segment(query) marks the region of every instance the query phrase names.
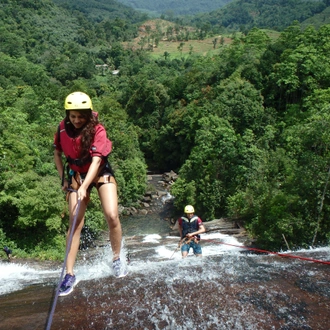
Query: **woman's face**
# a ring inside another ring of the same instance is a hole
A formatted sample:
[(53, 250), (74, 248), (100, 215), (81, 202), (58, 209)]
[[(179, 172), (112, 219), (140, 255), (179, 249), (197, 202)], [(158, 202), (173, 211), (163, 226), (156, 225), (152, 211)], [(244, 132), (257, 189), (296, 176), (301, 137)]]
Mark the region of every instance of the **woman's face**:
[(70, 121), (76, 129), (80, 129), (81, 128), (86, 124), (87, 120), (88, 119), (84, 116), (78, 111), (71, 110), (69, 114), (69, 119)]

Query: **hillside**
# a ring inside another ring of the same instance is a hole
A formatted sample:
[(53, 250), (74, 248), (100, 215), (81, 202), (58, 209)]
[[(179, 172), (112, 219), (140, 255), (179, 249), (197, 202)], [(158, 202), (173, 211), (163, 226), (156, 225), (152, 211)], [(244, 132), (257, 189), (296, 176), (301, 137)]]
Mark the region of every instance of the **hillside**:
[[(252, 0), (248, 1), (240, 0), (234, 0), (222, 8), (208, 13), (196, 15), (192, 20), (190, 24), (199, 24), (208, 22), (213, 29), (221, 30), (222, 29), (247, 31), (254, 27), (272, 29), (280, 31), (293, 23), (294, 21), (303, 22), (308, 19), (323, 12), (329, 5), (328, 0), (311, 0), (307, 1), (303, 0), (292, 0), (288, 1), (276, 0)], [(327, 23), (322, 21), (319, 25)]]
[[(198, 213), (207, 220), (223, 217), (243, 219), (250, 236), (257, 239), (259, 246), (279, 251), (284, 247), (283, 236), (292, 249), (329, 244), (330, 218), (329, 166), (330, 124), (329, 106), (330, 70), (329, 45), (330, 25), (324, 25), (318, 29), (302, 29), (298, 23), (289, 26), (290, 12), (305, 19), (324, 10), (325, 1), (282, 1), (289, 15), (280, 23), (287, 27), (276, 40), (276, 33), (271, 36), (259, 27), (244, 31), (253, 24), (265, 24), (266, 0), (241, 2), (254, 21), (241, 25), (236, 22), (244, 21), (244, 12), (234, 12), (234, 2), (228, 4), (223, 20), (232, 21), (227, 28), (196, 18), (195, 25), (163, 20), (158, 23), (164, 30), (155, 32), (150, 25), (157, 27), (157, 23), (146, 19), (138, 21), (145, 15), (116, 2), (106, 1), (71, 0), (58, 6), (51, 0), (6, 0), (0, 8), (1, 25), (0, 80), (1, 89), (0, 218), (0, 245), (19, 251), (21, 257), (27, 256), (58, 259), (63, 257), (68, 220), (59, 174), (54, 167), (53, 150), (54, 134), (64, 114), (63, 99), (72, 91), (82, 90), (90, 95), (113, 144), (109, 160), (118, 180), (118, 198), (121, 206), (137, 207), (146, 192), (146, 171), (167, 172), (173, 170), (180, 176), (171, 186), (171, 195), (175, 197), (175, 208), (180, 211), (188, 203), (198, 206)], [(106, 228), (95, 189), (86, 216), (90, 230), (96, 233)], [(142, 49), (134, 50), (129, 44), (141, 33), (138, 45)], [(293, 9), (298, 2), (303, 7)], [(232, 44), (225, 36), (232, 37)]]
[(90, 0), (53, 0), (54, 3), (76, 13), (81, 13), (87, 18), (97, 23), (107, 20), (116, 20), (118, 26), (121, 30), (134, 28), (132, 24), (138, 24), (152, 17), (160, 17), (177, 23), (183, 26), (193, 26), (213, 35), (236, 31), (246, 32), (254, 27), (281, 31), (295, 21), (301, 22), (303, 27), (311, 24), (318, 27), (329, 22), (329, 0), (292, 0), (288, 1), (278, 0), (218, 0), (214, 1), (206, 0), (202, 2), (195, 0), (181, 0), (177, 1), (169, 0), (160, 1), (142, 0)]
[(119, 2), (121, 1), (109, 0), (52, 0), (52, 2), (59, 6), (63, 7), (72, 11), (78, 11), (82, 13), (92, 20), (98, 22), (99, 22), (105, 19), (129, 19), (131, 23), (135, 23), (140, 21), (146, 18), (147, 16), (135, 10), (131, 7), (123, 4)]
[(163, 15), (171, 17), (172, 16), (194, 15), (198, 13), (204, 13), (212, 11), (218, 9), (229, 3), (234, 0), (206, 0), (202, 1), (196, 0), (176, 0), (178, 1), (168, 0), (157, 1), (149, 0), (116, 0), (125, 5), (133, 8), (140, 11), (145, 12), (153, 16), (158, 16)]
[[(138, 29), (138, 36), (132, 40), (127, 42), (123, 42), (124, 48), (134, 50), (142, 49), (150, 51), (150, 56), (156, 58), (168, 56), (172, 59), (177, 58), (182, 58), (182, 56), (197, 55), (203, 55), (218, 54), (219, 50), (222, 46), (231, 44), (233, 40), (234, 34), (224, 34), (212, 36), (201, 39), (180, 40), (179, 36), (182, 31), (174, 29), (175, 24), (169, 21), (158, 18), (145, 21)], [(280, 32), (264, 29), (263, 31), (271, 40), (275, 40), (279, 37)], [(184, 31), (189, 31), (190, 35), (196, 35), (196, 29), (192, 27), (183, 27)], [(154, 35), (156, 34), (163, 35), (156, 44), (155, 42)], [(173, 28), (174, 33), (170, 36), (166, 33)], [(237, 38), (242, 33), (235, 33)]]
[[(211, 53), (218, 48), (220, 44), (231, 44), (232, 38), (225, 36), (219, 36), (208, 37), (201, 40), (195, 39), (187, 40), (183, 41), (179, 36), (183, 31), (187, 33), (187, 31), (192, 35), (196, 34), (196, 29), (192, 27), (185, 27), (181, 30), (176, 30), (174, 23), (159, 18), (155, 18), (144, 22), (138, 29), (138, 36), (129, 42), (124, 42), (124, 47), (134, 50), (141, 49), (149, 49), (151, 56), (155, 57), (164, 56), (164, 53), (170, 54), (171, 58), (180, 57), (183, 55), (193, 54), (206, 55), (207, 53)], [(155, 34), (162, 35), (162, 36), (156, 44), (153, 37)], [(172, 30), (171, 34), (167, 33)], [(153, 46), (149, 47), (151, 43)]]
[(310, 25), (311, 25), (317, 28), (320, 28), (320, 26), (330, 23), (330, 6), (326, 8), (322, 12), (318, 13), (302, 22), (302, 27), (304, 28)]

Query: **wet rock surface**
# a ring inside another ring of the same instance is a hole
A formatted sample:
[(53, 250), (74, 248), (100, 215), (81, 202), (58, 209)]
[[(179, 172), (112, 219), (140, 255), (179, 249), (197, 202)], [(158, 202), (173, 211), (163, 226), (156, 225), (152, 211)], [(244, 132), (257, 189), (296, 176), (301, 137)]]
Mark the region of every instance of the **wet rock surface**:
[[(315, 263), (304, 263), (276, 257), (235, 254), (213, 256), (202, 258), (189, 257), (185, 260), (152, 260), (150, 251), (157, 247), (150, 243), (147, 248), (133, 254), (128, 277), (117, 279), (111, 276), (79, 282), (70, 296), (59, 297), (55, 312), (52, 318), (51, 329), (277, 329), (330, 329), (329, 315), (330, 309), (329, 266)], [(46, 283), (42, 285), (34, 285), (17, 292), (2, 296), (0, 300), (0, 329), (45, 329), (54, 296), (54, 283)], [(130, 244), (142, 243), (137, 239)]]

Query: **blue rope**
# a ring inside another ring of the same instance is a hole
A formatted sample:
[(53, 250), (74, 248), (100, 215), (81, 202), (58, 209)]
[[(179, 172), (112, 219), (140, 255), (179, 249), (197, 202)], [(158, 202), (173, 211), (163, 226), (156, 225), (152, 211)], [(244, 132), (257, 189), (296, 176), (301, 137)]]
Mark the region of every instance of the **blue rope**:
[(77, 219), (79, 212), (81, 201), (82, 200), (78, 199), (77, 207), (75, 216), (74, 217), (72, 225), (68, 242), (66, 250), (66, 253), (60, 277), (60, 280), (57, 287), (56, 292), (52, 306), (52, 307), (48, 320), (46, 329), (49, 330), (51, 326), (57, 302), (62, 281), (66, 264), (66, 263), (71, 246), (73, 237), (74, 230), (76, 226)]

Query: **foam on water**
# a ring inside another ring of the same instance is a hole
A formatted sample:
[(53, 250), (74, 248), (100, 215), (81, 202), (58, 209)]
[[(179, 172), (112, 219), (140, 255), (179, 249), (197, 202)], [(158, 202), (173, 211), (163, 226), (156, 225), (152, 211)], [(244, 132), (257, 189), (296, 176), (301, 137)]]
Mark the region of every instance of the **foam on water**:
[(161, 236), (157, 234), (152, 234), (150, 235), (146, 235), (143, 240), (143, 242), (147, 242), (158, 243), (161, 238)]
[[(98, 249), (98, 252), (95, 257), (89, 260), (84, 257), (76, 262), (75, 270), (75, 274), (77, 279), (77, 282), (82, 281), (107, 277), (113, 275), (112, 261), (113, 257), (112, 251), (109, 245)], [(121, 252), (120, 258), (124, 264), (126, 262), (126, 254), (127, 252), (125, 246), (123, 246)]]
[[(184, 273), (187, 281), (194, 281), (196, 274), (191, 271), (191, 267), (211, 267), (213, 257), (221, 256), (221, 268), (224, 273), (236, 276), (240, 268), (238, 265), (248, 262), (249, 258), (260, 258), (260, 255), (254, 254), (242, 255), (243, 245), (237, 239), (231, 236), (218, 233), (207, 233), (201, 235), (201, 241), (203, 254), (203, 258), (195, 258), (191, 250), (187, 258), (182, 261), (180, 248), (178, 248), (179, 238), (170, 236), (164, 237), (157, 234), (143, 235), (134, 247), (130, 247), (133, 256), (131, 262), (128, 266), (130, 274), (138, 274), (166, 272), (173, 267)], [(0, 295), (20, 290), (29, 285), (38, 284), (51, 283), (57, 286), (62, 266), (48, 270), (35, 268), (23, 264), (4, 262), (0, 264)], [(88, 252), (80, 251), (78, 259), (75, 266), (75, 273), (77, 278), (77, 282), (113, 276), (112, 263), (112, 253), (110, 245), (94, 249), (93, 257), (90, 256)], [(320, 254), (329, 261), (330, 255), (330, 247), (321, 247), (313, 249), (304, 249), (289, 253), (294, 254), (303, 253), (316, 258)], [(268, 255), (262, 255), (263, 263), (271, 263), (274, 267), (278, 262), (278, 267), (283, 268), (289, 267), (290, 263), (281, 263), (273, 253)], [(127, 249), (124, 242), (121, 254), (121, 260), (126, 263)], [(210, 271), (208, 274), (208, 280), (219, 277), (218, 273)], [(170, 276), (168, 281), (174, 281), (176, 276)], [(305, 262), (301, 261), (295, 259), (295, 262)]]
[(35, 284), (44, 283), (48, 279), (54, 277), (59, 271), (44, 270), (40, 270), (34, 269), (26, 265), (15, 263), (6, 263), (0, 263), (0, 295), (6, 294), (15, 291), (21, 290), (26, 286)]

